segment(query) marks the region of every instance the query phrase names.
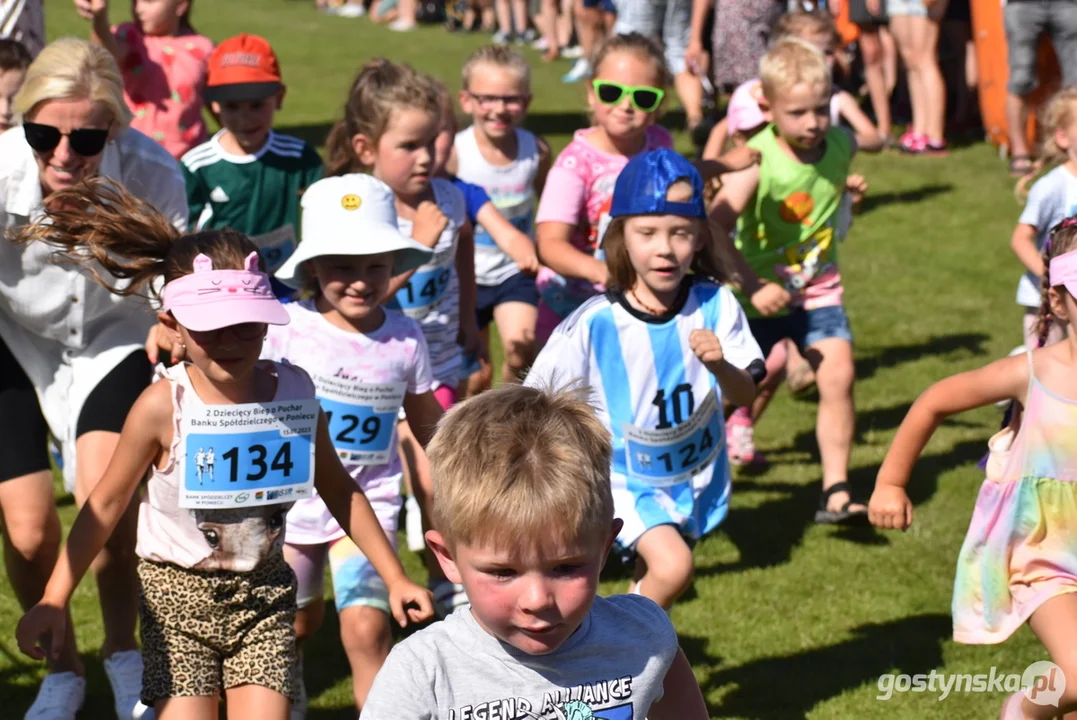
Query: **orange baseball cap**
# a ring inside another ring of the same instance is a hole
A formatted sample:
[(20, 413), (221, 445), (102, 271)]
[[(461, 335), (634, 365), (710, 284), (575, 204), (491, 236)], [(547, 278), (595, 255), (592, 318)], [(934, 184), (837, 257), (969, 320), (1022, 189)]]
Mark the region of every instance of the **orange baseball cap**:
[(283, 88), (278, 60), (268, 41), (256, 35), (241, 34), (225, 40), (216, 47), (208, 60), (208, 79), (204, 97), (208, 102), (238, 102), (264, 99), (277, 93)]

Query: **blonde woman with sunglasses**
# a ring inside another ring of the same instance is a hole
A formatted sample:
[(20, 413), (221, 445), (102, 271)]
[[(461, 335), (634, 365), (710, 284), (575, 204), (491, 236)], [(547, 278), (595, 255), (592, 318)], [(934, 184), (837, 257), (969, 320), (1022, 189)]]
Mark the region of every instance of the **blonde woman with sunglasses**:
[[(51, 249), (38, 242), (21, 247), (0, 239), (0, 437), (0, 501), (7, 573), (23, 609), (37, 603), (58, 556), (61, 532), (53, 496), (48, 447), (50, 433), (63, 449), (65, 483), (81, 506), (111, 461), (127, 411), (152, 378), (152, 367), (143, 347), (155, 317), (143, 301), (110, 295), (85, 269), (53, 259)], [(174, 160), (155, 141), (127, 127), (131, 116), (124, 100), (121, 74), (108, 50), (81, 40), (63, 39), (48, 45), (31, 65), (14, 106), (24, 125), (0, 136), (0, 228), (8, 232), (40, 221), (51, 195), (99, 175), (112, 178), (162, 212), (178, 229), (186, 226), (187, 210), (183, 178)], [(137, 717), (142, 665), (135, 638), (138, 592), (135, 569), (136, 499), (94, 565), (106, 634), (102, 651), (119, 718)], [(49, 661), (49, 674), (26, 718), (74, 718), (85, 696), (85, 672), (69, 623), (63, 651)]]

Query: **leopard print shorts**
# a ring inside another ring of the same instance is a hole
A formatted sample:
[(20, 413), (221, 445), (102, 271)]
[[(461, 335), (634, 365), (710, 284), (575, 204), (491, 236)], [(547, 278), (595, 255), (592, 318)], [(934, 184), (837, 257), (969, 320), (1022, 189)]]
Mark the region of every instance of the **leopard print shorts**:
[(246, 684), (261, 685), (295, 700), (298, 680), (296, 638), (293, 625), (296, 612), (296, 577), (279, 553), (251, 572), (200, 572), (140, 559), (138, 568), (141, 590), (140, 612), (144, 667), (141, 696), (144, 703), (152, 707), (156, 700), (174, 697), (217, 696), (225, 689)]

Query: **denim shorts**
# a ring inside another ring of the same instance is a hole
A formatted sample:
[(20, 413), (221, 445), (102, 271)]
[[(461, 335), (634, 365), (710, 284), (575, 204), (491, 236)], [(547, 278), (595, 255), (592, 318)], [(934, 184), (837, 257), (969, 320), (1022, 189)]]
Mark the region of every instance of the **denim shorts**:
[(692, 2), (688, 0), (619, 0), (618, 16), (612, 32), (616, 34), (626, 34), (630, 32), (636, 32), (654, 39), (663, 47), (668, 68), (673, 75), (679, 75), (686, 71), (685, 55), (690, 38), (690, 30)]
[(1050, 33), (1052, 42), (1063, 76), (1063, 88), (1077, 84), (1077, 3), (1064, 0), (1011, 0), (1003, 7), (1008, 54), (1009, 74), (1008, 89), (1011, 94), (1022, 96), (1027, 95), (1037, 88), (1037, 61), (1040, 36), (1046, 32)]
[(842, 305), (836, 305), (807, 310), (797, 308), (783, 316), (755, 318), (749, 320), (749, 327), (759, 345), (764, 357), (767, 357), (774, 346), (784, 339), (791, 339), (802, 352), (821, 341), (834, 338), (842, 339), (852, 343), (853, 338), (847, 316)]
[(617, 9), (613, 1), (614, 0), (582, 0), (583, 7), (588, 8), (596, 8), (601, 9), (604, 13), (617, 14)]

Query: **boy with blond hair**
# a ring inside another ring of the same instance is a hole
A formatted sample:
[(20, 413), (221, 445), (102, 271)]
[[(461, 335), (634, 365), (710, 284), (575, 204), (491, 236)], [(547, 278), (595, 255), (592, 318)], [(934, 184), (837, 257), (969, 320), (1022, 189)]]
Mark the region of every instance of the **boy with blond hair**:
[[(815, 370), (820, 397), (816, 430), (822, 463), (822, 493), (815, 517), (816, 523), (838, 523), (866, 519), (866, 506), (852, 497), (847, 475), (855, 422), (852, 388), (854, 376), (851, 332), (843, 304), (843, 289), (837, 261), (842, 197), (847, 185), (850, 164), (858, 145), (846, 130), (830, 126), (831, 75), (824, 55), (814, 46), (795, 37), (780, 40), (763, 58), (760, 64), (762, 91), (771, 111), (772, 122), (746, 143), (760, 152), (761, 162), (737, 173), (725, 175), (712, 217), (728, 231), (736, 231), (735, 248), (731, 248), (740, 276), (750, 329), (766, 358), (776, 344), (787, 338), (793, 340)], [(753, 410), (756, 422), (779, 377), (770, 376), (761, 387)]]
[(448, 170), (462, 181), (484, 188), (499, 213), (519, 231), (514, 238), (482, 223), (482, 217), (475, 229), (475, 260), (478, 324), (486, 337), (490, 323), (495, 321), (504, 350), (503, 381), (518, 382), (523, 372), (534, 360), (538, 297), (535, 278), (538, 262), (533, 242), (535, 206), (551, 164), (551, 152), (545, 141), (521, 127), (531, 100), (530, 69), (524, 58), (512, 48), (494, 45), (480, 48), (469, 57), (461, 70), (462, 88), (458, 97), (462, 109), (473, 118), (470, 126), (456, 134)]
[(464, 585), (471, 605), (396, 645), (376, 678), (364, 709), (363, 720), (491, 717), (548, 719), (587, 718), (696, 720), (708, 717), (701, 692), (669, 619), (657, 604), (640, 596), (596, 597), (599, 574), (622, 522), (614, 518), (610, 477), (611, 439), (580, 388), (550, 391), (507, 384), (459, 404), (445, 415), (428, 449), (434, 483), (433, 529), (426, 536), (448, 578)]

